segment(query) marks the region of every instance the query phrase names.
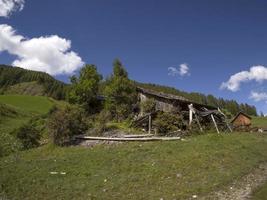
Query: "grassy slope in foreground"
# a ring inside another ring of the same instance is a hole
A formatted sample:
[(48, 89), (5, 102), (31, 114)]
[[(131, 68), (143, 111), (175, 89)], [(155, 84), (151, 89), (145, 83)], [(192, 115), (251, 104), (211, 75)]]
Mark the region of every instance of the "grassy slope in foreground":
[[(185, 141), (171, 142), (131, 143), (125, 143), (114, 146), (97, 146), (93, 148), (72, 147), (66, 148), (60, 148), (48, 146), (26, 152), (19, 153), (16, 160), (13, 156), (5, 157), (0, 160), (0, 195), (9, 199), (161, 199), (184, 199), (196, 195), (201, 196), (227, 185), (237, 178), (247, 173), (261, 162), (267, 162), (267, 136), (248, 134), (231, 134), (223, 135), (213, 134), (189, 138)], [(66, 172), (66, 175), (53, 175), (49, 172)]]

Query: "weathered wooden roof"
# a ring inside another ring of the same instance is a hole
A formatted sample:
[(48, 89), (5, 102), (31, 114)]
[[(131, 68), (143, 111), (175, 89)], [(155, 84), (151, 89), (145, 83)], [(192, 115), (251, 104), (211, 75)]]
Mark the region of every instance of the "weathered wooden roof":
[(170, 94), (162, 93), (164, 92), (159, 92), (152, 90), (139, 87), (137, 87), (137, 90), (140, 92), (151, 95), (160, 97), (172, 100), (173, 99), (181, 101), (184, 101), (189, 102), (189, 100), (181, 96), (174, 95)]
[(150, 89), (140, 88), (142, 87), (137, 87), (137, 91), (143, 93), (143, 94), (147, 94), (153, 96), (162, 98), (170, 100), (177, 101), (188, 104), (192, 104), (191, 103), (197, 106), (205, 107), (208, 108), (212, 109), (216, 109), (216, 107), (203, 104), (197, 103), (186, 98), (181, 96), (169, 94), (161, 92), (158, 92)]
[(245, 113), (241, 111), (231, 120), (231, 124), (232, 123), (236, 120), (239, 115), (242, 115), (248, 118), (248, 119), (252, 119), (250, 116)]

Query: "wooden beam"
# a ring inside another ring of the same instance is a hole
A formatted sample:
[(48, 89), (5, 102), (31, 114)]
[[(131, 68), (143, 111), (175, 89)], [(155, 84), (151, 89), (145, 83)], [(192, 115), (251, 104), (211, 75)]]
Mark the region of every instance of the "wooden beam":
[(219, 133), (219, 130), (215, 120), (213, 114), (211, 114), (211, 117), (216, 129), (217, 133)]
[(201, 125), (197, 115), (195, 113), (195, 116), (196, 120), (201, 132), (203, 132), (203, 129)]
[(191, 126), (193, 118), (193, 113), (191, 109), (189, 111), (189, 126)]
[(148, 127), (149, 125), (148, 130), (148, 134), (151, 134), (151, 128), (152, 124), (151, 121), (152, 123), (151, 114), (149, 114), (148, 121), (149, 119)]
[(221, 111), (219, 107), (218, 108), (218, 112), (220, 112), (224, 117), (224, 118), (226, 125), (230, 131), (231, 132), (233, 132), (232, 129), (226, 119), (226, 115)]
[(138, 134), (134, 135), (135, 134), (131, 135), (124, 135), (121, 137), (128, 138), (137, 138), (150, 137), (154, 136), (154, 134)]
[(76, 139), (89, 140), (93, 140), (110, 141), (170, 141), (179, 140), (182, 138), (180, 137), (156, 137), (140, 138), (118, 138), (100, 137), (84, 136), (75, 136)]

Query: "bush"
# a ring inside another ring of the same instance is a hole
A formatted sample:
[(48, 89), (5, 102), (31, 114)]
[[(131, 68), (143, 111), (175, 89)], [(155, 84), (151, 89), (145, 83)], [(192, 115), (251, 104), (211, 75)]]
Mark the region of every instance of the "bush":
[(29, 123), (23, 125), (19, 128), (14, 131), (13, 134), (14, 135), (19, 139), (22, 145), (24, 150), (32, 148), (37, 147), (39, 146), (39, 142), (41, 138), (41, 135), (39, 131), (34, 125), (31, 120)]
[(120, 122), (128, 118), (131, 114), (133, 110), (133, 108), (137, 101), (137, 96), (136, 87), (134, 83), (128, 78), (128, 74), (124, 67), (120, 61), (116, 59), (113, 64), (113, 73), (106, 81), (103, 93), (106, 97), (104, 106), (106, 110), (110, 112), (114, 120), (118, 122)]
[(7, 133), (3, 132), (1, 133), (0, 148), (0, 157), (6, 156), (10, 154), (20, 150), (22, 147), (21, 143), (13, 136)]
[(141, 104), (141, 108), (144, 113), (150, 113), (154, 112), (156, 107), (156, 103), (154, 99), (149, 99), (147, 100), (142, 102)]
[(106, 131), (107, 129), (107, 124), (110, 120), (111, 119), (111, 115), (110, 112), (106, 111), (107, 110), (102, 110), (96, 118), (96, 131), (97, 135), (98, 135)]
[(170, 132), (178, 131), (179, 129), (183, 129), (185, 125), (182, 118), (180, 116), (169, 113), (161, 112), (162, 113), (158, 113), (156, 118), (154, 122), (154, 124), (157, 130), (159, 135), (165, 135)]
[(80, 108), (76, 106), (68, 106), (64, 108), (59, 108), (54, 110), (54, 113), (52, 113), (49, 119), (48, 124), (49, 133), (51, 134), (51, 137), (54, 144), (61, 146), (68, 144), (71, 140), (74, 135), (76, 135), (83, 134), (86, 130), (87, 128), (86, 123), (84, 117), (84, 111)]

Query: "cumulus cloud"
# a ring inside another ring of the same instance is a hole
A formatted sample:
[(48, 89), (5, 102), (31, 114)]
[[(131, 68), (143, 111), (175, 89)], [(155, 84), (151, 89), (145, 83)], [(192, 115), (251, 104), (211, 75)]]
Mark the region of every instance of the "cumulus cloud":
[(9, 17), (13, 12), (17, 11), (21, 11), (24, 7), (24, 2), (25, 4), (24, 0), (0, 0), (0, 17)]
[(73, 72), (84, 64), (81, 58), (74, 51), (70, 51), (71, 45), (71, 41), (60, 37), (56, 35), (54, 35), (29, 39), (21, 35), (17, 34), (15, 30), (10, 26), (3, 23), (0, 27), (0, 51), (6, 51), (10, 54), (15, 55), (17, 58), (13, 61), (12, 65), (22, 67), (22, 68), (40, 71), (46, 72), (52, 75), (63, 74), (69, 74)]
[(259, 92), (251, 91), (251, 93), (250, 98), (257, 102), (262, 101), (267, 101), (267, 93), (263, 92)]
[(180, 64), (179, 68), (173, 67), (169, 67), (168, 70), (168, 75), (174, 76), (179, 75), (181, 76), (190, 75), (189, 72), (189, 68), (187, 64), (183, 63), (184, 64)]
[(265, 80), (267, 80), (267, 67), (259, 65), (257, 66), (252, 66), (249, 71), (242, 71), (235, 74), (231, 76), (227, 82), (224, 82), (222, 83), (220, 88), (223, 89), (227, 89), (234, 92), (239, 90), (240, 88), (241, 83), (252, 81), (261, 82)]

